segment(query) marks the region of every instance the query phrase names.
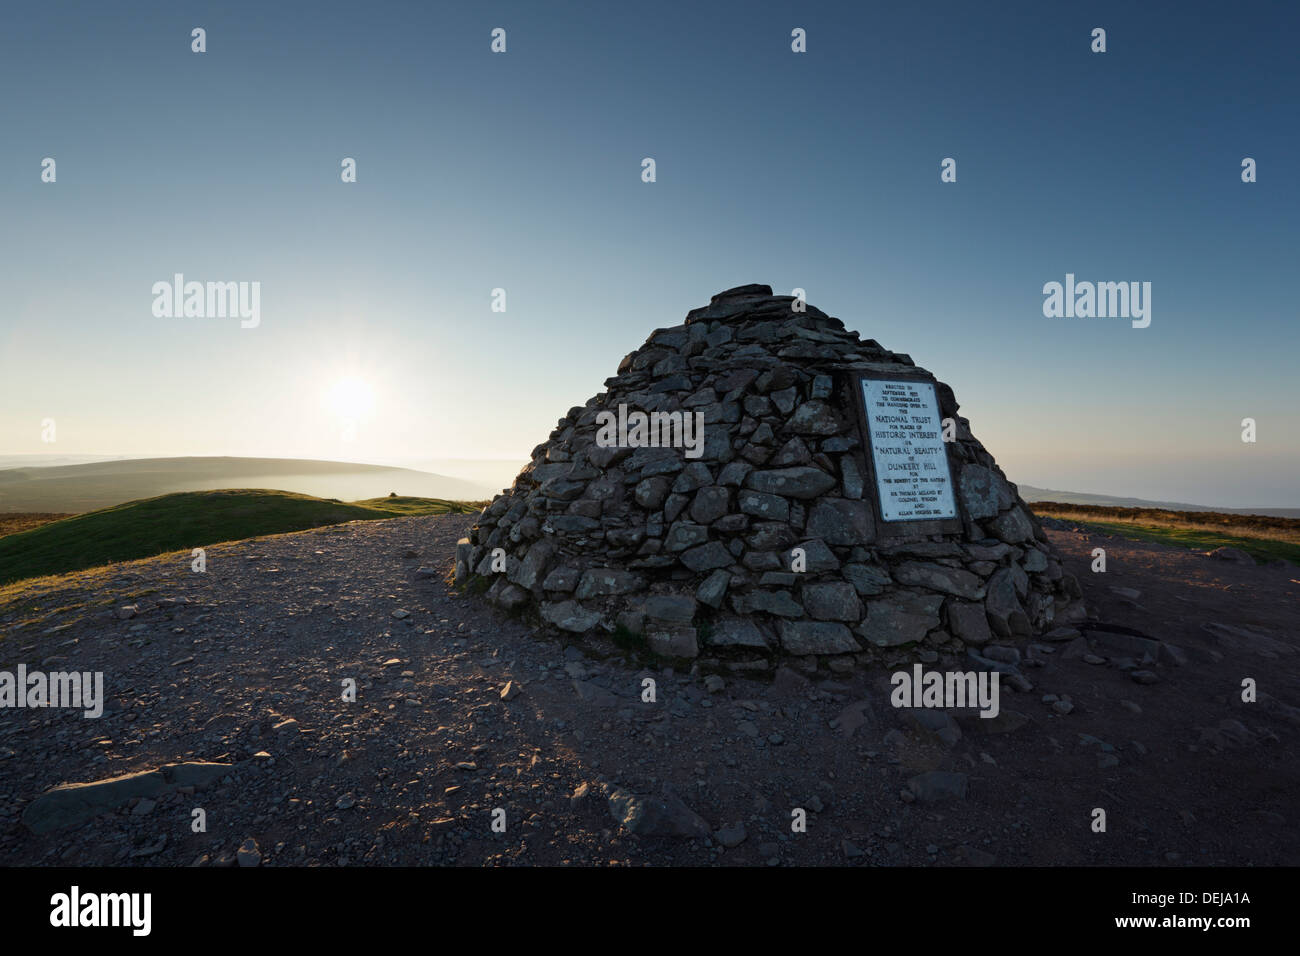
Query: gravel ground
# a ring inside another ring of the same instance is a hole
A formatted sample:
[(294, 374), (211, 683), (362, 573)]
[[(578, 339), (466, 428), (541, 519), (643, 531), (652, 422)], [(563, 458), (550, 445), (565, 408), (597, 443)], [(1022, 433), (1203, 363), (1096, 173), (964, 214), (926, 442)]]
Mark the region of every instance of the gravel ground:
[[(508, 619), (446, 584), (455, 545), (473, 518), (442, 516), (370, 521), (211, 547), (201, 575), (181, 553), (36, 582), (0, 606), (0, 669), (103, 671), (106, 703), (102, 718), (53, 708), (0, 710), (0, 865), (901, 865), (1300, 864), (1296, 832), (1297, 623), (1300, 573), (1293, 567), (1244, 567), (1179, 550), (1062, 530), (1048, 532), (1085, 589), (1094, 618), (1177, 646), (1146, 662), (1112, 632), (1061, 633), (1024, 651), (1029, 693), (1003, 689), (999, 720), (943, 714), (924, 720), (890, 706), (888, 673), (804, 674), (789, 666), (764, 679), (652, 669), (609, 644), (578, 646)], [(128, 799), (93, 816), (37, 835), (21, 822), (33, 799), (53, 788), (193, 761), (229, 764), (212, 783)], [(1108, 549), (1108, 574), (1089, 573), (1090, 551), (1100, 543)], [(1259, 702), (1240, 701), (1242, 677), (1259, 680)], [(1107, 832), (1093, 832), (1096, 808), (1107, 811)], [(345, 681), (355, 681), (356, 702), (343, 700)], [(194, 832), (195, 810), (203, 810), (206, 832)], [(654, 681), (655, 701), (643, 701), (646, 678)]]

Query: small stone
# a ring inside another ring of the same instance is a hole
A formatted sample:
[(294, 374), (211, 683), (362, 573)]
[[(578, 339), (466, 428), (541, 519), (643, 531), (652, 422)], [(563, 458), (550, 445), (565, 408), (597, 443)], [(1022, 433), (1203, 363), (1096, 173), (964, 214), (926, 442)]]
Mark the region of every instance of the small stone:
[(927, 803), (966, 798), (968, 781), (967, 774), (935, 770), (919, 774), (908, 781), (908, 788), (915, 798)]
[(738, 846), (746, 840), (747, 834), (743, 821), (738, 821), (715, 832), (714, 837), (723, 847), (730, 849)]
[(725, 595), (730, 578), (729, 574), (722, 570), (715, 570), (706, 578), (696, 591), (696, 598), (699, 602), (715, 609), (719, 608)]
[(1230, 561), (1236, 563), (1252, 566), (1256, 564), (1254, 558), (1247, 553), (1239, 549), (1230, 547), (1219, 547), (1207, 553), (1207, 556), (1220, 560)]
[(237, 863), (241, 867), (256, 867), (261, 865), (262, 855), (256, 840), (250, 837), (246, 839), (236, 852)]
[(1131, 680), (1139, 684), (1148, 685), (1157, 683), (1159, 679), (1158, 675), (1154, 672), (1149, 670), (1135, 670), (1130, 673)]
[(522, 691), (521, 685), (511, 679), (502, 689), (499, 696), (502, 701), (510, 701), (519, 696)]
[(685, 804), (666, 783), (660, 797), (641, 796), (621, 788), (614, 788), (609, 794), (608, 803), (611, 816), (631, 833), (646, 837), (701, 838), (711, 836), (711, 830), (706, 822)]

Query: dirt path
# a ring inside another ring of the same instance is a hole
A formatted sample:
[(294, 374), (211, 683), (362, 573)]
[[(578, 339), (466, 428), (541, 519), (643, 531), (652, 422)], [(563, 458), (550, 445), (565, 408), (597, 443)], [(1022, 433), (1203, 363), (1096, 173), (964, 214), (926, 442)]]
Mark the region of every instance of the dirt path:
[[(1039, 643), (1023, 666), (1033, 692), (1002, 691), (1003, 718), (924, 730), (889, 705), (888, 674), (807, 677), (785, 669), (775, 683), (727, 675), (720, 689), (700, 675), (645, 670), (619, 656), (597, 657), (533, 632), (448, 589), (442, 577), (471, 518), (443, 516), (360, 523), (212, 547), (201, 575), (182, 554), (42, 581), (0, 610), (0, 669), (104, 671), (107, 708), (98, 720), (61, 708), (0, 710), (0, 864), (223, 865), (251, 837), (266, 864), (939, 864), (1300, 864), (1297, 832), (1299, 657), (1300, 568), (1244, 568), (1165, 547), (1051, 531), (1098, 618), (1178, 645), (1185, 665), (1162, 653), (1150, 664), (1114, 635)], [(231, 763), (224, 780), (195, 794), (177, 790), (40, 836), (19, 821), (31, 799), (59, 783), (91, 781), (186, 760)], [(641, 823), (727, 830), (719, 838), (632, 835), (612, 818), (602, 782), (627, 793), (657, 796), (668, 783), (677, 797)], [(929, 803), (929, 788), (907, 782), (933, 769), (966, 786), (965, 795)], [(1240, 702), (1242, 677), (1259, 681), (1260, 703)], [(1108, 572), (1089, 573), (1090, 551), (1107, 548)], [(794, 808), (807, 811), (807, 833), (790, 832)], [(1093, 808), (1107, 810), (1107, 832), (1092, 832)], [(657, 702), (640, 701), (645, 677), (656, 680)], [(357, 702), (341, 700), (344, 680), (356, 680)], [(191, 832), (195, 808), (205, 811), (207, 832)], [(112, 609), (137, 604), (138, 615), (118, 620)], [(506, 702), (500, 692), (512, 680), (523, 692)], [(496, 808), (504, 809), (505, 833), (492, 831)], [(1154, 673), (1156, 683), (1135, 683), (1133, 670)]]

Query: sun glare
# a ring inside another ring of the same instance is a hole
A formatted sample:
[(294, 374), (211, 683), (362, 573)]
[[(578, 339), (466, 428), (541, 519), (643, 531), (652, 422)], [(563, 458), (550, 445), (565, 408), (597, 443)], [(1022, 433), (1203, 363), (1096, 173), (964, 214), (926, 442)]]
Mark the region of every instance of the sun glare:
[(350, 377), (339, 380), (327, 391), (326, 402), (331, 411), (341, 418), (356, 419), (366, 416), (374, 407), (374, 395), (370, 386), (362, 380)]

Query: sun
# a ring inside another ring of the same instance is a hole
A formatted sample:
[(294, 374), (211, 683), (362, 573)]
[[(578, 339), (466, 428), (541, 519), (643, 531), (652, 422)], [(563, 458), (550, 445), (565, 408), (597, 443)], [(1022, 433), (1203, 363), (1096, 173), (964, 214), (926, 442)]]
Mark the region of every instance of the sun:
[(339, 380), (326, 392), (326, 404), (334, 414), (343, 419), (357, 419), (365, 417), (374, 408), (374, 393), (369, 384), (359, 378), (348, 377)]

